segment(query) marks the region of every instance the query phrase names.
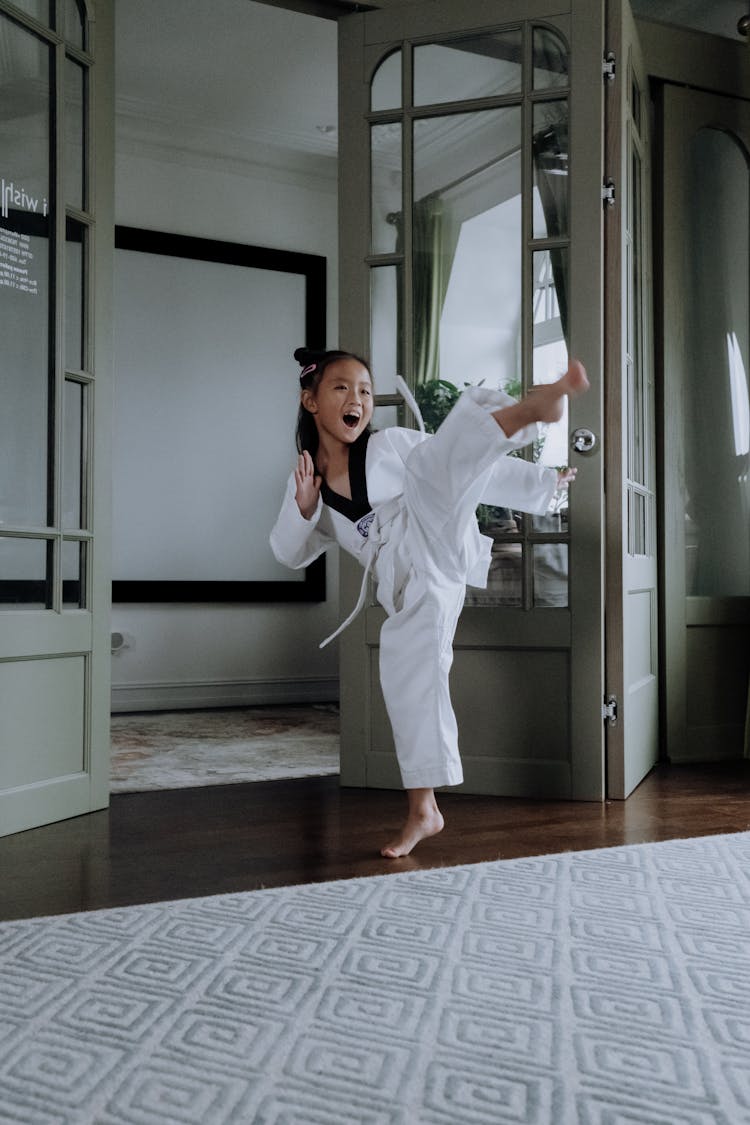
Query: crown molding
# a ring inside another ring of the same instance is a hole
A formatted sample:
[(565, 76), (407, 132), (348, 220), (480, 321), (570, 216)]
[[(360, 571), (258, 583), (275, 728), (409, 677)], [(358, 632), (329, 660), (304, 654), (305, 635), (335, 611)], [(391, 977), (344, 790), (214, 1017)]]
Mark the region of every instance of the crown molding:
[(145, 157), (163, 162), (224, 171), (233, 174), (279, 182), (298, 184), (304, 179), (306, 186), (328, 191), (336, 189), (338, 170), (336, 132), (320, 132), (313, 136), (300, 132), (266, 129), (256, 129), (244, 134), (215, 129), (201, 123), (186, 121), (184, 113), (135, 98), (118, 98), (116, 106), (116, 151)]

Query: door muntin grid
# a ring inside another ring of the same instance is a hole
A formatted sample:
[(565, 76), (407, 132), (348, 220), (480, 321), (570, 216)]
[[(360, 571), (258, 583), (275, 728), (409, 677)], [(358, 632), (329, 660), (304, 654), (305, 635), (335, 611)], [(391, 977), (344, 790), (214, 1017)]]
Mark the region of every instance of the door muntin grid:
[[(532, 20), (495, 32), (391, 47), (373, 72), (371, 110), (371, 246), (367, 264), (371, 272), (371, 357), (378, 392), (392, 376), (378, 367), (381, 360), (396, 361), (423, 403), (444, 380), (460, 391), (469, 383), (497, 386), (518, 397), (534, 383), (554, 380), (567, 366), (569, 226), (568, 47), (561, 29)], [(487, 591), (469, 591), (467, 605), (515, 605), (525, 609), (568, 606), (568, 496), (558, 492), (544, 518), (498, 509), (479, 509), (480, 526), (493, 540), (493, 559)], [(567, 463), (567, 417), (546, 431), (523, 456), (559, 467)], [(450, 81), (441, 81), (440, 68), (452, 65), (460, 61)], [(401, 79), (401, 105), (396, 98), (396, 75)], [(477, 284), (482, 260), (485, 284)]]

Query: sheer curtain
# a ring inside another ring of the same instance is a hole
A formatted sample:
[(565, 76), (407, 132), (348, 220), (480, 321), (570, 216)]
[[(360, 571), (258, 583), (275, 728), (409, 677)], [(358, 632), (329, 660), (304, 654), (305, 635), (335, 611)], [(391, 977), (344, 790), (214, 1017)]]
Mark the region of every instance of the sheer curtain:
[(413, 211), (414, 376), (417, 385), (440, 377), (440, 322), (461, 226), (456, 220), (449, 201), (437, 195), (431, 195), (415, 202)]

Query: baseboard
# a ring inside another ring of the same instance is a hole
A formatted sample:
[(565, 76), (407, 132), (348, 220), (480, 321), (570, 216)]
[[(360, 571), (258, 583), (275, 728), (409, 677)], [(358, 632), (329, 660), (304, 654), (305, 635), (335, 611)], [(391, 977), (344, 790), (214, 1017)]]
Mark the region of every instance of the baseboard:
[(111, 696), (111, 708), (113, 713), (141, 711), (163, 711), (244, 706), (284, 705), (337, 702), (339, 697), (339, 679), (312, 678), (303, 680), (237, 681), (146, 684), (113, 684)]
[(744, 755), (744, 727), (737, 723), (705, 726), (688, 726), (686, 741), (677, 753), (670, 754), (670, 761), (674, 764), (708, 763), (731, 760), (741, 760)]

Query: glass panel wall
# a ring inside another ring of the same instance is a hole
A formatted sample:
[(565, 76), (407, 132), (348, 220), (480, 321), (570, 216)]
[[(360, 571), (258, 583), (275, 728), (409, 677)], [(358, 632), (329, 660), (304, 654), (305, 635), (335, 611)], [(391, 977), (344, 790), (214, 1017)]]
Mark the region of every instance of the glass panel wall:
[[(0, 153), (0, 398), (0, 604), (6, 607), (57, 611), (72, 603), (70, 582), (77, 582), (75, 604), (81, 604), (86, 543), (63, 542), (62, 530), (85, 530), (89, 434), (86, 422), (88, 406), (86, 286), (88, 253), (86, 102), (88, 74), (86, 60), (67, 57), (62, 43), (3, 11), (0, 16)], [(85, 7), (77, 0), (59, 6), (64, 15), (63, 29), (72, 50), (85, 48)], [(27, 2), (15, 6), (46, 24), (53, 14), (49, 4)], [(56, 170), (61, 167), (66, 206), (78, 212), (72, 217), (55, 200)], [(56, 77), (63, 91), (60, 105), (56, 104)], [(58, 307), (65, 309), (58, 336)], [(66, 378), (65, 370), (77, 372), (77, 379)]]
[(685, 351), (691, 362), (686, 377), (685, 465), (687, 501), (685, 514), (687, 583), (688, 596), (750, 596), (750, 395), (747, 376), (750, 369), (748, 262), (750, 200), (748, 196), (748, 167), (746, 155), (732, 136), (717, 129), (702, 129), (692, 139), (689, 152), (689, 214), (684, 233), (685, 262), (693, 264), (683, 275), (688, 304), (684, 321), (688, 335)]
[(53, 403), (49, 319), (50, 280), (52, 272), (50, 197), (51, 95), (52, 51), (39, 38), (0, 14), (0, 85), (4, 107), (0, 119), (0, 150), (4, 155), (0, 186), (0, 339), (2, 343), (0, 433), (0, 522), (21, 527), (45, 526), (52, 521), (50, 418)]

